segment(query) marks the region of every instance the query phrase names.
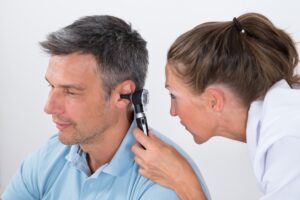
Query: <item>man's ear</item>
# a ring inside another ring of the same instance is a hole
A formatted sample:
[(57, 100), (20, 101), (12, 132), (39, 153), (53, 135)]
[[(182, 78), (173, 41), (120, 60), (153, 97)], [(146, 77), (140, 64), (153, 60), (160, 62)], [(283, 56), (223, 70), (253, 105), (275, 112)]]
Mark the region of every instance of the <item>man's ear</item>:
[(205, 89), (205, 94), (207, 98), (206, 99), (206, 104), (210, 110), (216, 112), (220, 112), (223, 110), (225, 103), (225, 95), (224, 91), (220, 88), (218, 87), (210, 86)]
[(121, 94), (132, 94), (135, 90), (136, 87), (134, 82), (131, 80), (126, 80), (116, 86), (114, 89), (113, 96), (114, 94), (114, 102), (116, 103), (117, 107), (122, 108), (127, 107), (130, 102), (131, 104), (130, 100), (126, 99), (120, 97)]

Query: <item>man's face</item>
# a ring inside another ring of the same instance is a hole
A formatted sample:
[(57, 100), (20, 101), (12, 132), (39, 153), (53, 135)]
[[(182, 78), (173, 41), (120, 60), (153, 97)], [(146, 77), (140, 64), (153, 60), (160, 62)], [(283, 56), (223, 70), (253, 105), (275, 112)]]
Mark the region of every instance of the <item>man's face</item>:
[(113, 125), (113, 110), (109, 100), (105, 101), (104, 96), (104, 92), (102, 87), (102, 83), (97, 74), (97, 63), (93, 55), (85, 54), (72, 53), (74, 54), (62, 55), (55, 55), (50, 58), (49, 65), (46, 74), (46, 79), (51, 87), (44, 111), (52, 116), (53, 121), (59, 130), (59, 138), (62, 143), (67, 144), (89, 144), (99, 137)]

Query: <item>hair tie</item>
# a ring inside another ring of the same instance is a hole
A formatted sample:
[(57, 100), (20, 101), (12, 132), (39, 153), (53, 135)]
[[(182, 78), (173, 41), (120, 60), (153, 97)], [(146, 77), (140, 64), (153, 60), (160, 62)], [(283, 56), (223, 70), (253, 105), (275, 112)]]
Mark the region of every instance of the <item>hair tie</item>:
[(242, 25), (235, 16), (233, 19), (233, 21), (234, 25), (238, 32), (241, 33), (239, 32), (244, 33), (245, 31), (245, 30)]

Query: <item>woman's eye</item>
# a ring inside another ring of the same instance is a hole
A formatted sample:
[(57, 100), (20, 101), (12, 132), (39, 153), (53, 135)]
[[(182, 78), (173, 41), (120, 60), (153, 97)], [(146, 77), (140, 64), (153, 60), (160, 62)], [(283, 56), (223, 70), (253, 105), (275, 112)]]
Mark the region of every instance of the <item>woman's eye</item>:
[(175, 97), (172, 93), (168, 94), (170, 95), (171, 99), (175, 99)]

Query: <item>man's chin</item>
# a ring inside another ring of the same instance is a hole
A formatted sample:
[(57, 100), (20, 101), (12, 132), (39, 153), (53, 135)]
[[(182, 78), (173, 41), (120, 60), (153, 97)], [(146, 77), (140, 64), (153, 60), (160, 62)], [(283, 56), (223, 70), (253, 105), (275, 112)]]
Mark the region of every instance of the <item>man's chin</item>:
[(61, 132), (59, 132), (59, 138), (60, 142), (66, 145), (70, 145), (77, 144), (77, 143), (74, 138), (73, 138), (68, 135), (69, 136), (65, 136), (68, 134)]

